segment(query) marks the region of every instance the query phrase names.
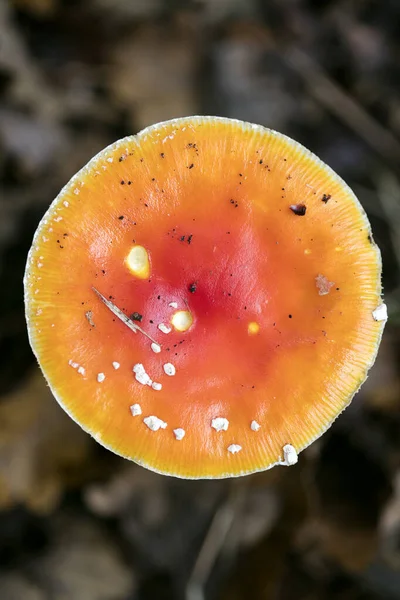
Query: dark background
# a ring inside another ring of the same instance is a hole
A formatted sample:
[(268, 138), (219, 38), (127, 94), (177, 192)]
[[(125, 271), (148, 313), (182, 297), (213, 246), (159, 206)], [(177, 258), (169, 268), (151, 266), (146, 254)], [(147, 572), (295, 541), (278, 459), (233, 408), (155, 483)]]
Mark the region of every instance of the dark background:
[[(400, 2), (396, 0), (278, 0), (271, 2), (256, 0), (0, 0), (0, 600), (229, 600), (400, 600), (400, 382), (399, 378), (400, 150)], [(383, 255), (385, 296), (390, 316), (376, 364), (361, 392), (330, 430), (300, 456), (299, 464), (235, 480), (189, 482), (156, 475), (109, 453), (89, 438), (58, 408), (38, 370), (28, 344), (23, 311), (22, 280), (26, 256), (35, 229), (44, 211), (68, 179), (98, 151), (118, 138), (165, 119), (192, 114), (216, 114), (261, 123), (288, 134), (314, 151), (349, 183), (367, 211)]]

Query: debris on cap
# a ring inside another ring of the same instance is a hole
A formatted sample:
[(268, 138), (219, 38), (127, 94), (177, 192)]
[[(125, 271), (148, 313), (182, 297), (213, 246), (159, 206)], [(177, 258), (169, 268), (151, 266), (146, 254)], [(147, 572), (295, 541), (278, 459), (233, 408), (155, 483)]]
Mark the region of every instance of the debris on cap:
[(296, 464), (298, 461), (298, 455), (294, 447), (295, 446), (289, 445), (291, 444), (286, 444), (283, 448), (284, 459), (283, 462), (284, 465), (289, 466)]
[(155, 416), (148, 416), (150, 417), (145, 417), (143, 420), (144, 422), (151, 431), (158, 431), (161, 427), (161, 429), (165, 429), (167, 427), (167, 423)]
[(227, 430), (229, 426), (229, 422), (226, 418), (218, 417), (211, 420), (211, 427), (212, 427), (217, 431), (227, 431)]
[(385, 321), (388, 319), (387, 308), (386, 304), (382, 303), (372, 312), (373, 317), (375, 321)]

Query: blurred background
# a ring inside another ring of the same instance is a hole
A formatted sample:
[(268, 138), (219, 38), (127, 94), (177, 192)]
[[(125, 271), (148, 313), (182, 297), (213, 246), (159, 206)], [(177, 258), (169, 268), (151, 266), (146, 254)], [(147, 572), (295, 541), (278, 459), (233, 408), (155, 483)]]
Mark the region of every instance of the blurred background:
[[(400, 600), (400, 371), (399, 365), (400, 287), (400, 0), (0, 0), (0, 600)], [(286, 133), (314, 151), (351, 185), (368, 213), (384, 262), (383, 283), (390, 316), (376, 365), (354, 402), (324, 436), (302, 454), (298, 465), (234, 480), (190, 482), (159, 476), (110, 454), (89, 438), (61, 410), (51, 396), (28, 345), (23, 309), (22, 276), (33, 233), (44, 211), (68, 179), (98, 151), (115, 140), (161, 120), (193, 114), (223, 115), (259, 123)]]

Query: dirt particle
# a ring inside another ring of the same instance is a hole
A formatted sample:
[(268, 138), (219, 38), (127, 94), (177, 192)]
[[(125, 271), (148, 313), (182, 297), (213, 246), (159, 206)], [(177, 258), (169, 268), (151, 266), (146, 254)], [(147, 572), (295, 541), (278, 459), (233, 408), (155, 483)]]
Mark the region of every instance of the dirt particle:
[(304, 216), (306, 213), (306, 206), (303, 204), (294, 204), (289, 206), (290, 209), (295, 215), (300, 216)]
[(323, 194), (322, 199), (321, 197), (322, 202), (326, 203), (325, 204), (330, 200), (331, 196), (330, 194)]
[(139, 313), (135, 311), (130, 315), (130, 319), (134, 321), (141, 322), (143, 317), (142, 314)]
[(190, 284), (188, 288), (190, 293), (192, 293), (196, 292), (197, 288), (197, 286), (196, 282), (194, 282)]

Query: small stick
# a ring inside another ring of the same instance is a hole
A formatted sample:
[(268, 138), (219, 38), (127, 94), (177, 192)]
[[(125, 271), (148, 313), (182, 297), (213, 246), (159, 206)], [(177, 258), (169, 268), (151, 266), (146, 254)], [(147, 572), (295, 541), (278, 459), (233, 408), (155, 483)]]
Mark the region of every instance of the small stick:
[(160, 346), (160, 344), (155, 340), (138, 325), (131, 319), (120, 309), (114, 304), (102, 295), (96, 288), (92, 286), (92, 289), (106, 306), (116, 316), (132, 330), (136, 334), (138, 330), (150, 340)]

